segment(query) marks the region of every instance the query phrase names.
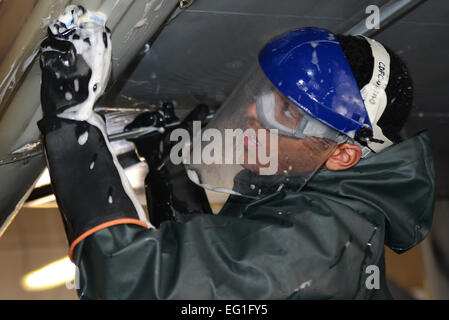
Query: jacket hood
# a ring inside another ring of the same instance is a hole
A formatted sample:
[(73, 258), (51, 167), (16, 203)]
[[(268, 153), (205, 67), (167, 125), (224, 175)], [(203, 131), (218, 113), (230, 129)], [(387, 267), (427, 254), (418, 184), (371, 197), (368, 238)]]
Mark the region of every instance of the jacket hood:
[(386, 217), (386, 233), (385, 244), (393, 250), (400, 253), (410, 249), (424, 239), (431, 227), (434, 209), (435, 187), (435, 179), (434, 160), (431, 141), (427, 132), (422, 132), (405, 141), (390, 147), (370, 157), (361, 160), (355, 167), (342, 171), (336, 171), (320, 170), (308, 183), (303, 191), (314, 191), (334, 195), (343, 202), (354, 201), (362, 202), (377, 212), (381, 212)]

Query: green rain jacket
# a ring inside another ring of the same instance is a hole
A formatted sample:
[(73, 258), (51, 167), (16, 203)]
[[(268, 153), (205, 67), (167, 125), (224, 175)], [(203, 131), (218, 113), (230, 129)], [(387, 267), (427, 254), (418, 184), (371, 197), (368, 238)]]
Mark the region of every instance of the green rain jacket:
[[(334, 172), (321, 169), (300, 193), (285, 188), (256, 200), (231, 198), (218, 215), (198, 215), (185, 223), (164, 222), (158, 230), (152, 230), (133, 225), (119, 225), (100, 230), (85, 239), (76, 247), (75, 256), (80, 278), (78, 294), (83, 299), (354, 299), (390, 298), (385, 278), (384, 244), (400, 254), (418, 244), (428, 233), (431, 226), (434, 204), (434, 164), (429, 136), (425, 132), (363, 160), (349, 170)], [(376, 266), (380, 272), (379, 289), (366, 285)]]

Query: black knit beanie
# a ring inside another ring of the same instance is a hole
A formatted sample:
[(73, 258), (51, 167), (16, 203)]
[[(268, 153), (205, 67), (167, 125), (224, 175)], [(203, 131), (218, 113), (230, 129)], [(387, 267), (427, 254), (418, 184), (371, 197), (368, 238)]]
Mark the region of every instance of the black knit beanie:
[[(400, 132), (407, 120), (412, 108), (413, 100), (413, 84), (406, 65), (392, 50), (384, 46), (390, 56), (390, 76), (388, 84), (386, 88), (387, 101), (387, 105), (384, 112), (378, 122), (378, 126), (382, 129), (383, 134), (394, 143), (401, 142)], [(354, 36), (338, 35), (339, 42), (348, 61), (360, 90), (370, 81), (373, 73), (374, 59), (372, 53), (370, 44), (362, 37)]]

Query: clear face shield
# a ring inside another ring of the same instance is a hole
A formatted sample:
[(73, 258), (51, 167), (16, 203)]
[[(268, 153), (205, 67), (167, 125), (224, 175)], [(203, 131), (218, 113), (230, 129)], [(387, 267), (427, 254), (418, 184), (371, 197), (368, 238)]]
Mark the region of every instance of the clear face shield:
[(274, 87), (257, 65), (249, 73), (218, 111), (214, 119), (209, 122), (207, 126), (201, 129), (201, 124), (194, 124), (193, 139), (188, 139), (182, 150), (182, 159), (190, 179), (197, 184), (212, 191), (257, 198), (286, 188), (299, 191), (317, 170), (321, 168), (340, 142), (345, 139), (336, 131), (309, 116)]

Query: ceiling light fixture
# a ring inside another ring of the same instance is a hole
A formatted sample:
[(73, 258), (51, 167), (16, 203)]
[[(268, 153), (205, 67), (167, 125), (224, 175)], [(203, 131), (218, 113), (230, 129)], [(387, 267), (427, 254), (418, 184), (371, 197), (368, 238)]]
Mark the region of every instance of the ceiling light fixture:
[(76, 267), (70, 260), (67, 256), (63, 258), (46, 265), (39, 269), (29, 273), (22, 278), (22, 287), (27, 291), (42, 291), (52, 289), (65, 284), (73, 281), (75, 277)]

